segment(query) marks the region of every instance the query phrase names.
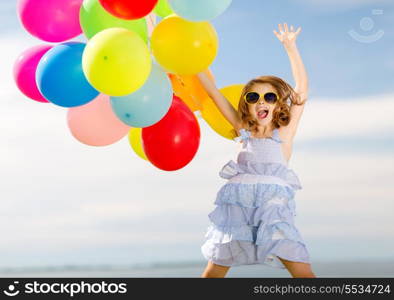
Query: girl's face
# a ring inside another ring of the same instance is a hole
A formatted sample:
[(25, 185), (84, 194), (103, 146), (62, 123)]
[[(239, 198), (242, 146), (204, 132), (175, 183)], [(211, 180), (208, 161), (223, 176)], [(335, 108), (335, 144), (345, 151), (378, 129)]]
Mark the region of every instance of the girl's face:
[(278, 94), (274, 87), (271, 84), (265, 83), (261, 84), (256, 84), (251, 88), (250, 92), (258, 92), (261, 96), (256, 104), (248, 104), (249, 112), (258, 123), (263, 126), (270, 124), (272, 120), (273, 116), (273, 112), (277, 103), (272, 104), (265, 101), (264, 98), (264, 94), (271, 92)]

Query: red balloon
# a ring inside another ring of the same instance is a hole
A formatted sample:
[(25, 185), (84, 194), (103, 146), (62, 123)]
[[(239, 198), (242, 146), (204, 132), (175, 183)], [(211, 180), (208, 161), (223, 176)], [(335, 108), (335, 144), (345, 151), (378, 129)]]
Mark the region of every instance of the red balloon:
[(156, 5), (158, 0), (99, 0), (102, 6), (110, 13), (116, 17), (129, 20), (142, 18), (150, 13)]
[(166, 115), (158, 122), (148, 127), (142, 128), (142, 143), (145, 154), (151, 163), (160, 169), (167, 171), (173, 171), (184, 167), (191, 161), (197, 152), (200, 141), (200, 128), (197, 119), (193, 113), (181, 99), (173, 94), (173, 100), (170, 108)]

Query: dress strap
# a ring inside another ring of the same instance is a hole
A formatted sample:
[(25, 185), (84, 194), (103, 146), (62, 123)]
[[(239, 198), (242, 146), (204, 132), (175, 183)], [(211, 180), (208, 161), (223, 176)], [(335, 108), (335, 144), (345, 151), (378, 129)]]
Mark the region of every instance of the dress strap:
[(247, 142), (251, 136), (251, 132), (250, 131), (243, 128), (239, 130), (240, 134), (240, 136), (234, 138), (233, 140), (237, 142), (239, 142), (243, 141), (243, 148), (245, 148), (247, 143)]
[(283, 142), (280, 137), (279, 134), (279, 130), (280, 129), (276, 128), (273, 130), (273, 134), (272, 139), (279, 143), (283, 143)]
[[(240, 134), (240, 136), (234, 138), (233, 140), (237, 142), (245, 141), (243, 142), (245, 148), (246, 144), (246, 140), (247, 142), (251, 137), (251, 131), (243, 128), (239, 130)], [(279, 135), (279, 129), (277, 128), (276, 127), (273, 131), (272, 137), (268, 137), (279, 143), (283, 143)]]

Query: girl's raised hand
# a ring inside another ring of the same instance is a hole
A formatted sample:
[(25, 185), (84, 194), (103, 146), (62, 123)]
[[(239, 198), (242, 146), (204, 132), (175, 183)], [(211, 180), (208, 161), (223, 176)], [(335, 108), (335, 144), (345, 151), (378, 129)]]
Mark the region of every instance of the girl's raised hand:
[(279, 30), (279, 34), (276, 30), (273, 31), (276, 36), (282, 44), (286, 47), (290, 47), (296, 44), (296, 39), (299, 34), (301, 31), (301, 27), (299, 27), (295, 32), (293, 25), (291, 25), (289, 30), (287, 23), (284, 23), (283, 26), (280, 23), (278, 26)]

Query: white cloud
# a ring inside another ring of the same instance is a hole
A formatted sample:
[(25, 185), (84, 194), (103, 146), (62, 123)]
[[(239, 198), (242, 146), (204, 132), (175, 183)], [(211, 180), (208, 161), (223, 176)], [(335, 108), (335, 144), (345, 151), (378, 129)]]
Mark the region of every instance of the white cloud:
[(394, 113), (394, 95), (376, 95), (371, 97), (352, 99), (318, 99), (310, 98), (304, 110), (304, 115), (300, 123), (297, 135), (297, 141), (318, 138), (337, 137), (350, 136), (362, 138), (372, 137), (375, 133), (384, 134), (389, 134), (394, 132), (394, 124), (392, 117)]
[(394, 188), (392, 184), (394, 159), (392, 155), (379, 156), (375, 155), (333, 153), (316, 154), (307, 151), (297, 152), (297, 163), (295, 167), (303, 184), (303, 189), (298, 192), (296, 198), (299, 215), (298, 219), (305, 235), (312, 239), (318, 239), (322, 236), (332, 238), (348, 237), (354, 239), (394, 238), (394, 222), (388, 212), (394, 210), (394, 204), (393, 200)]

